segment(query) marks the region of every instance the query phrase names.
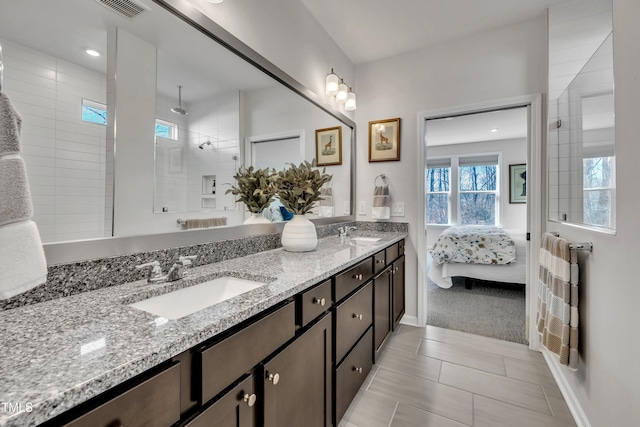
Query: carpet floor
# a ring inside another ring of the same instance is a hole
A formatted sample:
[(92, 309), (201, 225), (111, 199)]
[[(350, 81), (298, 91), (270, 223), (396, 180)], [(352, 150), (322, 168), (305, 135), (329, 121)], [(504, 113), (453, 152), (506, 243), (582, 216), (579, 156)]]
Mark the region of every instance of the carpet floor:
[(503, 284), (492, 282), (475, 281), (471, 289), (465, 289), (464, 280), (454, 280), (454, 285), (448, 289), (442, 289), (427, 278), (427, 324), (433, 326), (456, 330), (518, 343), (526, 344), (525, 329), (525, 285)]

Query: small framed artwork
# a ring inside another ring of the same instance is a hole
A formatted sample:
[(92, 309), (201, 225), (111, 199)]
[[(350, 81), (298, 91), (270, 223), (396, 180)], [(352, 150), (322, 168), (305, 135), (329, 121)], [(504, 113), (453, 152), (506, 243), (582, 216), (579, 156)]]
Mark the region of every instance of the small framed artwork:
[(526, 203), (526, 164), (514, 164), (509, 166), (509, 188), (510, 192), (509, 203), (513, 204), (522, 203)]
[(342, 126), (320, 129), (316, 129), (316, 154), (317, 166), (342, 165)]
[(369, 139), (368, 144), (369, 162), (396, 161), (400, 161), (400, 118), (393, 118), (384, 120), (370, 121), (368, 132)]

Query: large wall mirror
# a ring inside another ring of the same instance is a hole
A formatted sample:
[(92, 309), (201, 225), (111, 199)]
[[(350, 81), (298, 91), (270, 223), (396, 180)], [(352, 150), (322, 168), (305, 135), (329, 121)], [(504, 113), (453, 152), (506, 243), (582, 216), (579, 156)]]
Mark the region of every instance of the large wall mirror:
[[(326, 167), (333, 176), (333, 209), (316, 212), (318, 224), (353, 220), (355, 124), (340, 112), (316, 100), (315, 95), (238, 40), (184, 0), (137, 0), (133, 2), (70, 0), (51, 2), (23, 0), (11, 4), (11, 13), (0, 13), (0, 40), (4, 56), (4, 90), (24, 119), (21, 138), (23, 156), (27, 164), (35, 216), (50, 264), (278, 231), (278, 224), (243, 226), (246, 211), (226, 191), (240, 165), (282, 168), (284, 163), (314, 159), (316, 151), (316, 129), (341, 128), (341, 164)], [(196, 218), (224, 218), (226, 225), (214, 228), (185, 231), (179, 220)]]

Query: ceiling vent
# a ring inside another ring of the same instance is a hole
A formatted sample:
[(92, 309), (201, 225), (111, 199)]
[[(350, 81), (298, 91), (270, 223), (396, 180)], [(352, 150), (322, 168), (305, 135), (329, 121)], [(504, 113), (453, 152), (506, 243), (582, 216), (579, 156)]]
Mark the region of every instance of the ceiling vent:
[(100, 4), (104, 6), (110, 10), (116, 13), (129, 19), (132, 19), (136, 17), (149, 9), (148, 7), (141, 3), (135, 0), (95, 0)]

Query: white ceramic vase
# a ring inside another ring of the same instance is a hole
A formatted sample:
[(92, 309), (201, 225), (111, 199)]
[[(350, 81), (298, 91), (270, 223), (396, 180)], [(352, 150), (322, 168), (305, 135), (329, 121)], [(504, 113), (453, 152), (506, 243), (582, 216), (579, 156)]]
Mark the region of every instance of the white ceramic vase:
[(296, 214), (290, 221), (286, 223), (283, 229), (281, 240), (281, 244), (286, 251), (295, 252), (306, 252), (314, 250), (316, 248), (318, 241), (315, 225), (307, 218), (303, 215), (298, 215)]
[(270, 223), (269, 219), (265, 218), (262, 213), (251, 213), (251, 216), (244, 221), (243, 224), (259, 224)]

